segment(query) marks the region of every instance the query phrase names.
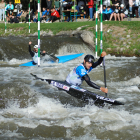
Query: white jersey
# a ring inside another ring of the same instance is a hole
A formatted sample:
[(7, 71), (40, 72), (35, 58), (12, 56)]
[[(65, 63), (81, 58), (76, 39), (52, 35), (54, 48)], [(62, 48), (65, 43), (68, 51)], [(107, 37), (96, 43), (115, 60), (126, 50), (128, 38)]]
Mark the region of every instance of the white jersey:
[(34, 53), (34, 54), (33, 58), (32, 56), (34, 63), (38, 63), (38, 53)]
[(86, 70), (83, 64), (80, 64), (80, 65), (74, 68), (69, 74), (66, 79), (66, 81), (70, 84), (78, 86), (82, 84), (83, 80), (82, 77), (91, 71), (93, 69), (91, 66), (89, 70)]

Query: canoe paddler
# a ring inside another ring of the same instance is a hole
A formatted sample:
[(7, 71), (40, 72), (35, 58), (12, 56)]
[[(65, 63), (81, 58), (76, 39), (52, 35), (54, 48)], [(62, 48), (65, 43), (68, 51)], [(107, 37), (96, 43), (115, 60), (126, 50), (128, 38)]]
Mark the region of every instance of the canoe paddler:
[[(30, 40), (29, 45), (29, 52), (32, 58), (33, 58), (33, 61), (36, 65), (38, 62), (38, 45), (35, 45), (33, 51), (31, 50), (31, 46), (32, 42)], [(40, 54), (44, 56), (46, 53), (46, 51), (41, 51)]]
[(107, 56), (106, 55), (106, 52), (102, 52), (102, 53), (99, 59), (97, 59), (99, 60), (95, 62), (95, 60), (93, 56), (91, 55), (86, 55), (84, 59), (84, 62), (73, 69), (69, 74), (66, 79), (66, 82), (72, 85), (79, 86), (82, 84), (83, 80), (85, 80), (88, 85), (96, 89), (98, 89), (105, 93), (108, 93), (108, 89), (103, 87), (101, 87), (97, 85), (93, 82), (91, 81), (89, 76), (88, 75), (88, 74), (91, 70), (95, 68), (102, 63), (103, 59), (103, 57)]

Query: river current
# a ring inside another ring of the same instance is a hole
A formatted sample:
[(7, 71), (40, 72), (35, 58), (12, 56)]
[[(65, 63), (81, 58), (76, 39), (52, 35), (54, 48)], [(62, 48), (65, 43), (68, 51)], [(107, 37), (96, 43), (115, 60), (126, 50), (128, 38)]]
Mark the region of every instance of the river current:
[[(107, 104), (103, 107), (96, 106), (91, 103), (88, 104), (71, 96), (63, 91), (61, 91), (54, 87), (43, 81), (36, 80), (29, 74), (32, 73), (40, 77), (48, 79), (65, 80), (68, 74), (74, 67), (83, 62), (83, 59), (86, 54), (94, 54), (89, 48), (79, 37), (58, 36), (56, 37), (41, 37), (41, 49), (47, 51), (47, 52), (56, 56), (77, 53), (84, 53), (84, 55), (71, 61), (61, 64), (55, 64), (41, 63), (40, 67), (35, 66), (31, 67), (19, 67), (19, 65), (32, 60), (28, 51), (28, 42), (31, 41), (35, 44), (37, 44), (37, 38), (33, 37), (9, 37), (1, 37), (0, 40), (1, 44), (0, 45), (0, 140), (7, 140), (11, 139), (18, 140), (39, 140), (47, 139), (62, 140), (121, 140), (140, 140), (140, 61), (138, 57), (118, 57), (107, 55), (105, 60), (106, 66), (106, 72), (107, 86), (109, 91), (108, 93), (108, 97), (124, 103), (126, 105), (120, 106), (112, 106)], [(101, 86), (104, 86), (104, 78), (103, 67), (99, 66), (91, 71), (89, 75), (92, 81)], [(82, 87), (98, 94), (104, 96), (104, 93), (90, 87), (84, 82)]]

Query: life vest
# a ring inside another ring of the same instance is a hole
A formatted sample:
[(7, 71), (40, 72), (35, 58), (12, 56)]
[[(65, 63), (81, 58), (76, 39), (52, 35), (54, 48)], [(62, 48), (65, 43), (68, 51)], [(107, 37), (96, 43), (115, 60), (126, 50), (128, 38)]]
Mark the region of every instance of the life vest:
[(86, 70), (83, 64), (80, 64), (80, 65), (74, 68), (69, 74), (66, 79), (66, 81), (70, 84), (74, 85), (79, 86), (81, 85), (83, 81), (82, 77), (90, 72), (93, 68), (91, 66), (89, 70)]
[(35, 53), (34, 51), (34, 56), (32, 57), (34, 62), (34, 63), (38, 63), (38, 53)]

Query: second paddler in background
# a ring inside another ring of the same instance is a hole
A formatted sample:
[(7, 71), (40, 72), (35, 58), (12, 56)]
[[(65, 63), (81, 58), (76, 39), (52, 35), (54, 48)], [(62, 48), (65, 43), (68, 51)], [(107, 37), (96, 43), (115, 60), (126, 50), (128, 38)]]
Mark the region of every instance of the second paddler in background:
[[(38, 62), (38, 45), (35, 45), (33, 51), (31, 50), (31, 46), (32, 42), (30, 40), (29, 45), (29, 52), (31, 56), (33, 59), (34, 64), (37, 64)], [(46, 51), (42, 50), (44, 51), (40, 51), (40, 53), (43, 57), (44, 55), (45, 57)]]

